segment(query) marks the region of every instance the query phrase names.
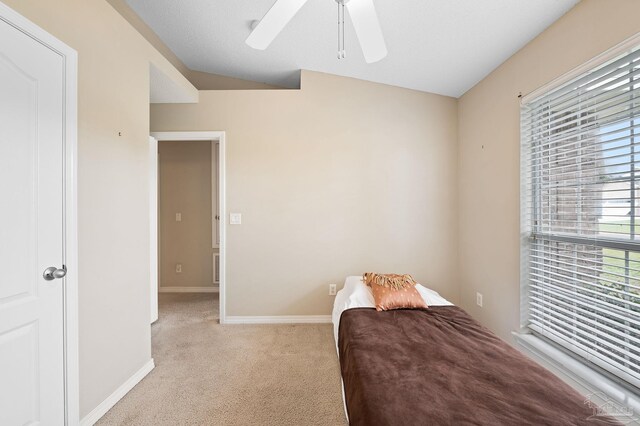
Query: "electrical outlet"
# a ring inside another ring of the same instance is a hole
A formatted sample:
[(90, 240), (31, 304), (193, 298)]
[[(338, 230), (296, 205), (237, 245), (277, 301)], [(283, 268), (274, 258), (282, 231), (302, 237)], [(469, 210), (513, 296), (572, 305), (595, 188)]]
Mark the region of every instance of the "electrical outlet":
[(177, 265), (176, 263), (176, 270), (175, 268), (176, 273), (181, 273), (182, 271), (182, 264), (178, 263)]
[(483, 307), (483, 295), (481, 293), (477, 292), (476, 295), (476, 302), (479, 307)]
[(176, 213), (175, 216), (175, 221), (177, 222), (181, 222), (182, 218), (181, 217), (181, 213)]
[(329, 295), (336, 295), (336, 284), (329, 284)]

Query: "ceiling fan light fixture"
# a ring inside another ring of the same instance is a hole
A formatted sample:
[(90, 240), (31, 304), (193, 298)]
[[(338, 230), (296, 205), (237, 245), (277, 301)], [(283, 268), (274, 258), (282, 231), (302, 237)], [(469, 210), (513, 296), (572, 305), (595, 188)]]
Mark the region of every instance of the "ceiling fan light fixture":
[(345, 36), (344, 27), (344, 7), (345, 3), (350, 0), (336, 0), (338, 8), (338, 51), (337, 55), (338, 59), (344, 59), (346, 53), (345, 49), (344, 34)]
[[(387, 50), (373, 0), (335, 0), (338, 6), (338, 59), (345, 58), (344, 28), (345, 14), (345, 7), (349, 13), (366, 62), (371, 63), (379, 61), (387, 55)], [(308, 0), (276, 0), (271, 8), (252, 30), (245, 42), (251, 47), (260, 50), (265, 50)]]

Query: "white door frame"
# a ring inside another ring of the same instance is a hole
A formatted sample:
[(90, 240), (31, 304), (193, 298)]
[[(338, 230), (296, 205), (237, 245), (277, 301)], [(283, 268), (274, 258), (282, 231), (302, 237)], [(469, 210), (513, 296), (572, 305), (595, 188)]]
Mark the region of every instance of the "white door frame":
[(65, 423), (70, 426), (79, 425), (79, 371), (78, 348), (78, 255), (77, 232), (77, 78), (77, 52), (32, 22), (4, 4), (0, 2), (0, 19), (57, 53), (64, 59), (64, 133), (63, 157), (64, 165), (64, 235), (63, 250), (64, 262), (68, 271), (63, 283), (64, 287), (64, 359)]
[(158, 232), (158, 205), (159, 201), (158, 196), (158, 141), (152, 136), (149, 137), (149, 152), (150, 192), (150, 250), (150, 280), (151, 288), (150, 323), (154, 323), (158, 318), (158, 290), (160, 278), (158, 264), (159, 255)]
[[(186, 132), (152, 132), (151, 137), (157, 141), (208, 141), (212, 142), (212, 149), (214, 141), (219, 143), (218, 164), (218, 174), (219, 178), (218, 187), (218, 204), (220, 213), (219, 226), (220, 230), (219, 263), (220, 270), (219, 275), (220, 280), (219, 285), (219, 320), (221, 325), (226, 322), (225, 298), (226, 270), (226, 211), (225, 207), (226, 191), (226, 156), (225, 131), (188, 131)], [(150, 251), (157, 256), (158, 250), (157, 243), (158, 241), (157, 226), (150, 239), (151, 244)], [(151, 311), (157, 310), (157, 289), (158, 283), (156, 278), (155, 283), (152, 283), (151, 288), (155, 288), (156, 294), (151, 294)], [(158, 178), (157, 173), (150, 176), (150, 191), (156, 191), (156, 200), (157, 200), (157, 180)], [(150, 205), (151, 214), (157, 214), (158, 205), (156, 201), (156, 205)], [(157, 148), (156, 150), (156, 160), (157, 162)], [(156, 247), (152, 247), (155, 241)], [(215, 215), (214, 211), (211, 215)]]

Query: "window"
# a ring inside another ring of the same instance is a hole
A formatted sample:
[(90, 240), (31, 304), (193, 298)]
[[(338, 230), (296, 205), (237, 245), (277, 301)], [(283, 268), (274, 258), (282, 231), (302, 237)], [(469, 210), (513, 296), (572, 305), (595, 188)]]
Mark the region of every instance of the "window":
[(640, 388), (640, 49), (618, 57), (522, 105), (521, 120), (523, 192), (522, 197), (522, 224), (525, 235), (523, 255), (523, 311), (526, 327), (536, 334), (552, 341), (588, 361)]

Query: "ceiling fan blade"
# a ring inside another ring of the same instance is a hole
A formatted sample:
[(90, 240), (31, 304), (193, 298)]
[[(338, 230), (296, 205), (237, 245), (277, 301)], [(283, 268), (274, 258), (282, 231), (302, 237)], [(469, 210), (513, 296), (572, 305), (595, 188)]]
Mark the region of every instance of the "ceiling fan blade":
[(387, 54), (387, 49), (374, 5), (373, 0), (350, 0), (344, 4), (347, 8), (366, 61), (368, 63), (376, 62), (384, 58)]
[(255, 49), (263, 50), (266, 49), (287, 24), (308, 0), (277, 0), (274, 4), (257, 25), (246, 40), (246, 44)]

